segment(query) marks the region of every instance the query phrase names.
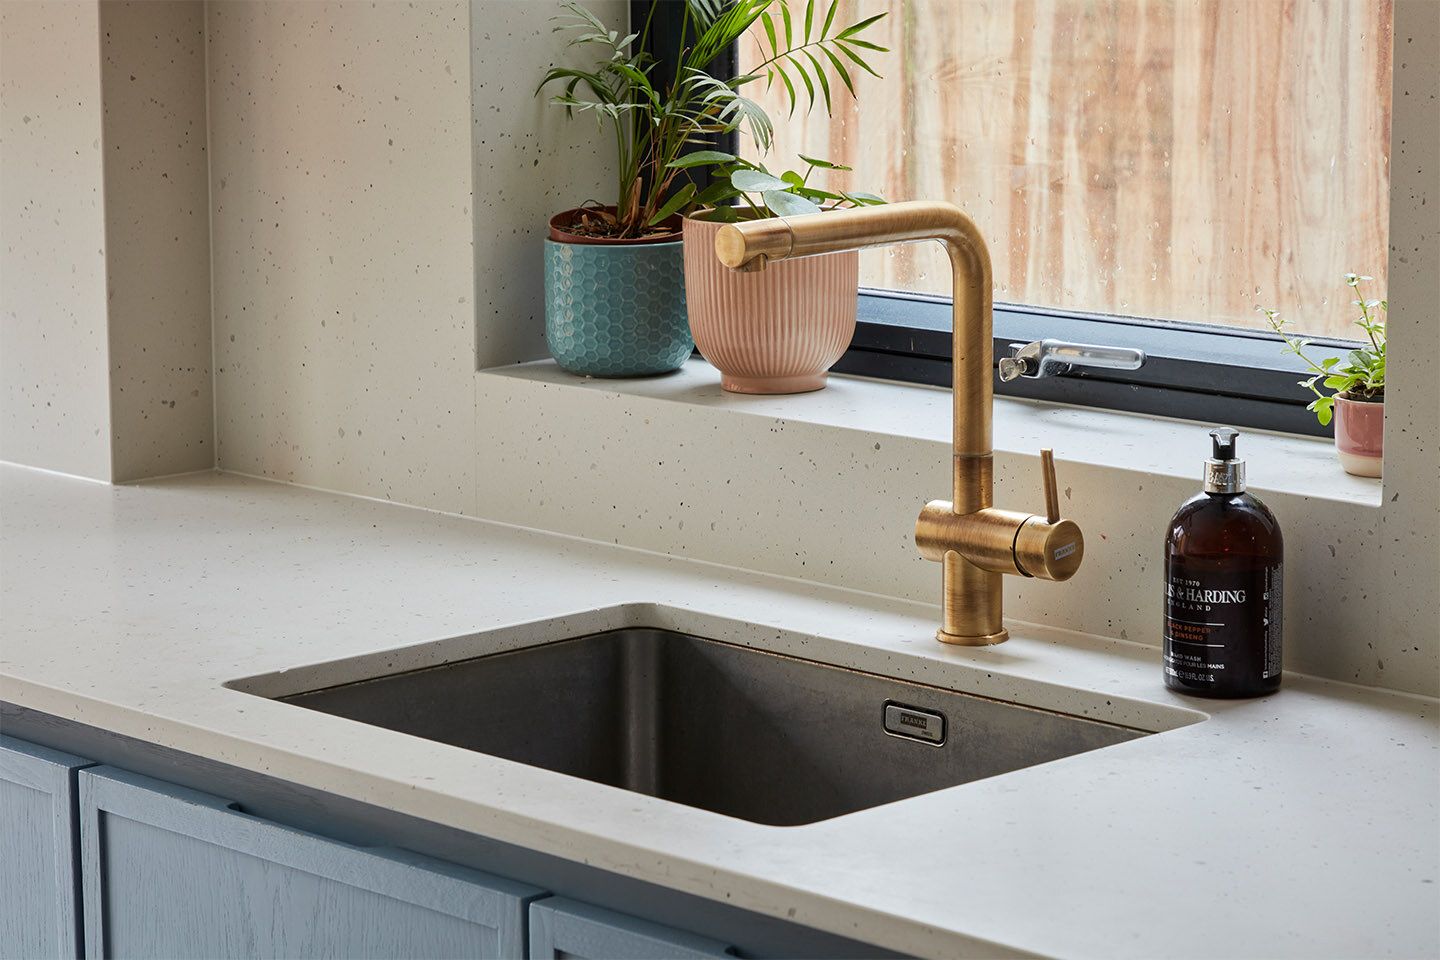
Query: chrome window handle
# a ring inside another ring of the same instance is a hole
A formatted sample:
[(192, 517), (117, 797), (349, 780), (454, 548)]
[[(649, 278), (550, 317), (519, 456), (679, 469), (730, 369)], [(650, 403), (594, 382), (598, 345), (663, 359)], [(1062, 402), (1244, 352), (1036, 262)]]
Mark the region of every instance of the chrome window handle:
[(1009, 381), (1021, 376), (1032, 378), (1048, 377), (1066, 373), (1074, 366), (1130, 370), (1136, 369), (1143, 365), (1146, 358), (1143, 351), (1127, 348), (1082, 344), (1048, 339), (1027, 344), (1012, 344), (1013, 356), (999, 360), (999, 376), (1002, 381)]

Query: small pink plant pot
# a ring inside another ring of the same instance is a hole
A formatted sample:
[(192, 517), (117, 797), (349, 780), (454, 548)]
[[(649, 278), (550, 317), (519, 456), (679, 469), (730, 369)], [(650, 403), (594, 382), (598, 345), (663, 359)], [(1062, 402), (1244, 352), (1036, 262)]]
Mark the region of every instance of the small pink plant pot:
[(1377, 478), (1381, 477), (1384, 406), (1382, 401), (1355, 400), (1338, 393), (1334, 403), (1334, 439), (1338, 457), (1344, 470), (1352, 475)]
[(723, 224), (688, 216), (684, 222), (685, 289), (691, 331), (700, 354), (720, 371), (723, 390), (749, 394), (789, 394), (818, 390), (825, 386), (829, 369), (847, 349), (855, 330), (858, 300), (858, 253), (850, 251), (776, 262), (757, 272), (738, 272), (725, 267), (715, 255), (714, 240)]

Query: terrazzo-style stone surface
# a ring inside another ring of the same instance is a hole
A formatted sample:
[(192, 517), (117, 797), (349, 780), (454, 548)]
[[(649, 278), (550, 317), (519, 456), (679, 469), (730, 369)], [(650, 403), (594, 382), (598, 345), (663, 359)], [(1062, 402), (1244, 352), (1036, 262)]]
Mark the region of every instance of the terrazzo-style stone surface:
[(204, 27), (204, 4), (199, 0), (148, 0), (100, 3), (105, 166), (110, 404), (113, 480), (119, 481), (212, 468), (215, 456), (211, 361), (209, 209)]
[[(445, 62), (452, 35), (427, 29), (441, 5), (303, 6), (296, 21), (285, 4), (212, 6), (212, 94), (237, 179), (216, 178), (217, 235), (232, 241), (217, 280), (221, 464), (229, 469), (399, 500), (907, 598), (931, 601), (939, 573), (915, 554), (909, 538), (919, 503), (947, 492), (948, 395), (903, 387), (904, 401), (878, 400), (855, 380), (832, 379), (828, 413), (811, 415), (813, 399), (788, 397), (783, 406), (695, 405), (714, 385), (703, 381), (645, 381), (613, 389), (564, 377), (548, 385), (482, 375), (468, 386), (465, 358), (475, 349), (482, 365), (543, 355), (540, 245), (545, 217), (584, 190), (605, 188), (594, 130), (543, 104), (513, 66), (514, 57), (543, 62), (566, 56), (547, 4), (475, 3), (469, 9), (476, 267), (457, 266), (476, 289), (474, 330), (451, 307), (467, 295), (444, 269), (418, 274), (404, 254), (375, 257), (376, 235), (349, 204), (375, 211), (384, 236), (406, 234), (393, 203), (423, 175), (428, 188), (416, 219), (453, 225), (440, 194), (454, 194), (458, 137), (427, 140), (430, 161), (381, 166), (344, 142), (338, 116), (360, 129), (360, 115), (313, 109), (342, 93), (306, 72), (347, 63), (348, 50), (383, 48), (381, 23), (414, 25), (431, 63)], [(1416, 440), (1390, 448), (1384, 487), (1341, 475), (1323, 444), (1244, 440), (1254, 484), (1280, 516), (1287, 540), (1287, 654), (1291, 667), (1341, 679), (1427, 693), (1440, 691), (1440, 602), (1433, 587), (1440, 558), (1440, 499), (1434, 421), (1440, 402), (1435, 325), (1401, 304), (1429, 304), (1437, 266), (1426, 175), (1437, 164), (1428, 95), (1418, 85), (1414, 96), (1397, 96), (1392, 239), (1396, 245), (1391, 433)], [(1154, 644), (1159, 636), (1162, 529), (1178, 503), (1197, 489), (1204, 430), (1075, 411), (1024, 405), (998, 436), (997, 503), (1039, 509), (1037, 449), (1056, 446), (1066, 509), (1087, 531), (1088, 562), (1070, 584), (1006, 582), (1008, 610), (1027, 619)], [(1434, 4), (1400, 4), (1397, 49), (1426, 40)], [(370, 104), (363, 121), (407, 128), (420, 122), (394, 102)], [(420, 84), (425, 72), (401, 55), (402, 90)], [(326, 36), (304, 27), (310, 10), (325, 10)], [(1397, 57), (1397, 84), (1433, 82), (1416, 75)], [(280, 38), (261, 51), (245, 53), (260, 36)]]
[[(1390, 239), (1386, 420), (1384, 450), (1386, 476), (1382, 522), (1370, 536), (1383, 544), (1384, 562), (1329, 583), (1365, 608), (1375, 579), (1388, 579), (1396, 586), (1385, 592), (1397, 606), (1414, 612), (1420, 646), (1440, 646), (1440, 459), (1440, 239), (1440, 122), (1440, 72), (1425, 51), (1440, 48), (1440, 5), (1420, 0), (1400, 0), (1395, 6), (1393, 67), (1395, 80), (1390, 169), (1392, 188)], [(1352, 621), (1356, 633), (1384, 635), (1385, 625), (1368, 629), (1356, 619)], [(1328, 584), (1317, 580), (1311, 587), (1319, 597)]]
[(209, 233), (202, 3), (198, 0), (139, 3), (4, 3), (0, 10), (3, 45), (3, 220), (3, 412), (0, 416), (0, 457), (111, 482), (209, 468), (214, 462), (210, 367)]
[[(913, 522), (923, 501), (949, 497), (949, 392), (834, 377), (824, 392), (779, 401), (719, 396), (718, 375), (694, 363), (672, 377), (623, 383), (579, 382), (543, 365), (498, 372), (477, 381), (477, 426), (490, 468), (480, 480), (479, 515), (870, 592), (931, 602), (939, 595), (939, 572), (912, 547)], [(1440, 339), (1434, 304), (1440, 301), (1440, 247), (1434, 214), (1440, 131), (1433, 121), (1439, 78), (1421, 52), (1440, 46), (1440, 4), (1404, 0), (1396, 5), (1391, 229), (1390, 356), (1384, 484), (1343, 475), (1328, 443), (1251, 433), (1241, 441), (1252, 487), (1275, 511), (1285, 534), (1286, 667), (1341, 680), (1434, 696), (1440, 691), (1440, 447), (1440, 379), (1434, 375)], [(1049, 405), (1001, 401), (996, 408), (996, 505), (1040, 511), (1039, 447), (1055, 447), (1063, 513), (1079, 522), (1086, 535), (1086, 561), (1075, 578), (1065, 584), (1005, 579), (1006, 612), (1021, 619), (1152, 644), (1160, 639), (1164, 526), (1180, 502), (1197, 491), (1208, 426)]]
[[(826, 390), (798, 397), (762, 398), (722, 394), (714, 368), (693, 359), (676, 375), (633, 381), (579, 380), (544, 362), (488, 372), (476, 383), (490, 468), (480, 482), (481, 516), (882, 595), (938, 603), (941, 572), (913, 547), (914, 520), (927, 499), (950, 499), (950, 393), (833, 375)], [(1344, 475), (1328, 442), (1254, 432), (1241, 437), (1251, 488), (1277, 513), (1285, 538), (1285, 666), (1320, 676), (1430, 695), (1440, 692), (1440, 637), (1432, 546), (1440, 505), (1434, 473), (1387, 466), (1386, 484)], [(1159, 646), (1161, 632), (1163, 531), (1178, 504), (1200, 490), (1201, 463), (1209, 452), (1208, 425), (1001, 399), (995, 405), (995, 503), (1002, 508), (1044, 512), (1038, 450), (1054, 448), (1062, 513), (1085, 531), (1086, 558), (1078, 574), (1064, 583), (1005, 577), (1005, 612), (1015, 618)]]
[(472, 445), (475, 318), (472, 250), (469, 7), (463, 0), (419, 3), (221, 2), (207, 4), (218, 464), (226, 469), (458, 511), (470, 510), (477, 466)]
[(0, 458), (101, 480), (111, 478), (111, 455), (105, 269), (105, 240), (99, 15), (98, 3), (6, 2), (0, 4), (0, 169), (0, 322), (3, 326), (3, 346), (0, 350)]
[[(1288, 674), (1279, 693), (1257, 701), (1197, 701), (1165, 690), (1154, 648), (1011, 621), (1012, 641), (995, 648), (946, 648), (933, 641), (936, 605), (911, 603), (275, 483), (207, 474), (112, 488), (11, 466), (0, 469), (0, 700), (751, 910), (920, 956), (1419, 958), (1440, 955), (1440, 724), (1435, 701)], [(639, 623), (1161, 732), (1149, 737), (801, 827), (766, 827), (310, 711), (245, 692), (279, 694)]]
[[(552, 31), (559, 4), (500, 0), (417, 3), (210, 3), (208, 13), (215, 277), (214, 284), (218, 462), (225, 469), (462, 512), (474, 511), (476, 473), (487, 469), (475, 440), (472, 374), (478, 366), (545, 357), (541, 244), (549, 215), (613, 190), (613, 144), (586, 119), (570, 121), (534, 93), (546, 63), (564, 57), (569, 36)], [(596, 15), (623, 21), (624, 0), (595, 4)]]
[[(564, 109), (535, 94), (536, 87), (549, 64), (594, 65), (583, 50), (566, 48), (575, 33), (555, 30), (564, 12), (557, 1), (471, 0), (472, 103), (476, 349), (477, 369), (547, 357), (542, 244), (551, 215), (593, 201), (611, 205), (618, 201), (614, 136), (597, 128), (594, 117), (582, 114), (567, 120)], [(584, 6), (603, 22), (621, 30), (628, 21), (628, 0), (593, 0)]]

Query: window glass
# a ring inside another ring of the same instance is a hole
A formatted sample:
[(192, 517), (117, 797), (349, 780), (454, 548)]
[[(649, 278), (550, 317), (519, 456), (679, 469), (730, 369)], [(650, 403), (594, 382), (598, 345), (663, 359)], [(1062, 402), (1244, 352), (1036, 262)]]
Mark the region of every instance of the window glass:
[[(746, 88), (776, 119), (775, 149), (760, 159), (772, 172), (806, 169), (801, 154), (851, 166), (852, 172), (815, 171), (816, 182), (900, 199), (949, 199), (971, 214), (990, 244), (997, 301), (1087, 312), (1265, 328), (1256, 306), (1276, 307), (1299, 333), (1355, 339), (1353, 295), (1341, 278), (1350, 271), (1375, 277), (1366, 293), (1382, 295), (1387, 253), (1391, 6), (1383, 0), (840, 0), (835, 22), (849, 23), (883, 10), (890, 14), (864, 35), (891, 52), (867, 54), (883, 80), (852, 68), (858, 99), (852, 100), (837, 83), (833, 118), (819, 101), (807, 114), (803, 101), (791, 116), (780, 79)], [(937, 243), (867, 251), (862, 257), (862, 285), (949, 295), (949, 268)], [(764, 60), (763, 33), (740, 43), (741, 68), (751, 69)]]

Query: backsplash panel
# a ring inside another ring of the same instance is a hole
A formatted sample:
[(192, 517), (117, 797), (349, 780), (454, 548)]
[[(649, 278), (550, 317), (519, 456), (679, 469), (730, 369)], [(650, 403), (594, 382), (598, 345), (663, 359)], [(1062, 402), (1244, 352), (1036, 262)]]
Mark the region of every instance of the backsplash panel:
[[(540, 250), (547, 214), (602, 193), (613, 160), (596, 152), (590, 119), (571, 121), (533, 95), (545, 61), (561, 54), (569, 37), (551, 31), (558, 3), (440, 0), (423, 3), (216, 2), (208, 5), (219, 467), (229, 470), (472, 514), (477, 473), (487, 469), (474, 431), (473, 376), (478, 363), (488, 365), (544, 356)], [(625, 4), (614, 0), (598, 12), (623, 15)]]
[[(421, 3), (213, 2), (205, 5), (217, 454), (220, 468), (935, 603), (939, 570), (916, 555), (910, 538), (918, 505), (949, 490), (947, 428), (867, 422), (860, 428), (550, 383), (526, 373), (475, 375), (476, 367), (544, 357), (540, 254), (543, 219), (557, 208), (609, 193), (608, 156), (587, 120), (570, 121), (532, 94), (545, 63), (563, 57), (566, 37), (550, 31), (559, 3), (444, 0)], [(146, 458), (147, 432), (117, 434), (112, 470), (110, 430), (146, 405), (111, 411), (114, 317), (106, 318), (106, 248), (129, 242), (120, 197), (108, 212), (103, 195), (99, 4), (0, 4), (0, 75), (6, 96), (0, 205), (6, 225), (0, 457), (106, 480)], [(1440, 692), (1440, 487), (1437, 289), (1435, 69), (1420, 58), (1397, 55), (1391, 225), (1391, 406), (1382, 504), (1307, 497), (1297, 486), (1261, 494), (1279, 514), (1286, 535), (1287, 664), (1291, 669), (1432, 695)], [(1152, 644), (1158, 640), (1161, 526), (1199, 479), (1164, 471), (1114, 469), (1066, 456), (1058, 434), (1062, 501), (1086, 531), (1089, 559), (1067, 584), (1006, 582), (1008, 615)], [(1028, 440), (997, 455), (997, 503), (1039, 506), (1038, 469)], [(1440, 6), (1421, 0), (1396, 2), (1396, 53), (1440, 44)], [(171, 372), (197, 364), (195, 341), (156, 367)], [(624, 0), (608, 0), (593, 9), (618, 23)], [(130, 344), (149, 351), (143, 324)], [(1204, 447), (1177, 456), (1196, 466)]]
[(99, 15), (97, 3), (4, 3), (0, 3), (0, 81), (5, 105), (0, 117), (0, 221), (5, 227), (0, 248), (0, 323), (4, 323), (0, 362), (0, 458), (101, 480), (111, 479), (105, 272), (105, 239)]
[(108, 1), (100, 5), (104, 121), (109, 355), (113, 480), (120, 481), (212, 468), (215, 456), (210, 303), (210, 240), (204, 26), (204, 4), (198, 0)]
[(464, 2), (395, 3), (217, 2), (207, 6), (211, 129), (218, 464), (224, 469), (464, 512), (473, 490), (474, 457), (465, 455), (473, 414), (468, 394), (473, 330), (469, 149), (468, 7)]
[[(680, 373), (633, 390), (620, 383), (577, 378), (549, 365), (491, 372), (478, 380), (477, 406), (501, 414), (482, 421), (490, 464), (481, 481), (478, 515), (567, 534), (937, 605), (941, 588), (939, 566), (920, 557), (912, 541), (916, 515), (929, 499), (949, 499), (949, 405), (917, 405), (909, 388), (836, 377), (826, 389), (836, 410), (862, 405), (920, 414), (900, 427), (908, 436), (773, 415), (770, 401), (757, 413), (752, 398), (698, 402), (697, 395), (719, 395), (718, 374), (697, 360)], [(1396, 457), (1380, 504), (1321, 498), (1267, 487), (1263, 473), (1250, 474), (1251, 489), (1277, 514), (1285, 537), (1285, 669), (1428, 695), (1440, 694), (1440, 600), (1434, 588), (1437, 511), (1434, 468)], [(1201, 488), (1200, 462), (1209, 452), (1208, 426), (1174, 421), (1152, 423), (1141, 438), (1130, 434), (1139, 418), (1091, 414), (1090, 431), (1053, 431), (1062, 514), (1078, 523), (1085, 534), (1085, 561), (1074, 578), (1062, 584), (1007, 576), (1003, 585), (1006, 617), (1158, 646), (1160, 642), (1164, 527), (1177, 506)], [(1043, 513), (1038, 448), (1027, 432), (1042, 427), (1045, 405), (1000, 400), (996, 406), (995, 505)], [(1180, 468), (1161, 472), (1133, 470), (1086, 458), (1129, 442), (1167, 451)], [(1277, 440), (1252, 434), (1241, 441), (1261, 464), (1281, 456), (1316, 458), (1343, 478), (1327, 444), (1291, 438), (1281, 450), (1268, 450)]]
[[(594, 116), (579, 114), (568, 121), (562, 108), (535, 94), (545, 66), (553, 62), (583, 63), (576, 53), (565, 49), (574, 32), (555, 33), (555, 17), (564, 13), (558, 3), (471, 0), (473, 170), (474, 174), (475, 337), (476, 369), (548, 357), (544, 338), (543, 247), (549, 216), (591, 201), (615, 203), (615, 145), (611, 135), (597, 136)], [(621, 30), (628, 19), (628, 0), (589, 0), (584, 6), (604, 23)]]

